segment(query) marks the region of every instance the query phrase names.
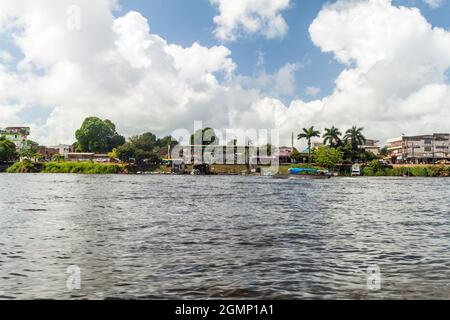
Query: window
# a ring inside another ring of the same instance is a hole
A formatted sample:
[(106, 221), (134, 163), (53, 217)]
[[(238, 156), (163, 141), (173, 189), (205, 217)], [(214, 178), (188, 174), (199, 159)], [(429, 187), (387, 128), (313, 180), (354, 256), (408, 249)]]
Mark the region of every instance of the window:
[(432, 148), (430, 147), (424, 147), (424, 151), (427, 152), (431, 152), (432, 150)]
[(432, 142), (432, 140), (431, 139), (428, 139), (424, 140), (424, 143), (427, 144), (431, 144)]

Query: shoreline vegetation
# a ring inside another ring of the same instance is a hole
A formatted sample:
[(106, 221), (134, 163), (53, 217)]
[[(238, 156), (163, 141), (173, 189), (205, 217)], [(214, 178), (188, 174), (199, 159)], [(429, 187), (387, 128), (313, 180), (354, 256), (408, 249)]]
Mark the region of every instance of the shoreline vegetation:
[[(171, 161), (183, 158), (183, 152), (178, 153), (174, 147), (181, 143), (172, 136), (158, 137), (151, 132), (126, 138), (118, 133), (113, 122), (95, 117), (87, 117), (75, 134), (76, 142), (67, 146), (69, 151), (62, 152), (57, 148), (58, 153), (54, 153), (55, 148), (48, 148), (30, 140), (23, 141), (23, 145), (18, 150), (14, 143), (0, 135), (0, 172), (17, 173), (63, 173), (86, 174), (131, 174), (135, 173), (150, 174), (169, 174), (173, 171), (183, 173), (191, 173), (199, 170), (183, 161), (183, 170), (178, 171), (173, 168)], [(256, 151), (252, 158), (257, 158), (258, 165), (250, 165), (250, 139), (246, 144), (246, 161), (241, 165), (237, 160), (238, 139), (235, 138), (227, 142), (220, 140), (213, 128), (198, 129), (190, 137), (189, 143), (191, 147), (225, 146), (234, 149), (234, 164), (202, 164), (208, 166), (204, 173), (215, 175), (267, 175), (274, 174), (289, 175), (288, 168), (298, 168), (327, 170), (337, 176), (351, 176), (353, 166), (359, 166), (358, 174), (365, 176), (420, 177), (450, 177), (450, 166), (446, 165), (447, 161), (440, 164), (433, 164), (428, 159), (426, 164), (392, 164), (389, 160), (389, 150), (387, 146), (374, 152), (370, 147), (374, 145), (374, 140), (368, 140), (364, 135), (364, 128), (355, 126), (343, 132), (334, 126), (324, 129), (323, 134), (312, 126), (304, 129), (297, 135), (297, 140), (305, 140), (307, 147), (302, 153), (294, 147), (294, 133), (292, 137), (292, 146), (287, 157), (283, 155), (283, 162), (276, 173), (273, 166), (264, 166), (259, 159), (276, 156), (277, 147), (270, 144), (254, 146)], [(87, 159), (76, 156), (83, 154), (102, 155), (101, 160), (93, 157)], [(313, 144), (313, 138), (323, 138), (323, 143)]]
[[(6, 173), (50, 173), (73, 174), (129, 174), (140, 173), (169, 174), (171, 169), (163, 165), (144, 168), (134, 168), (124, 164), (109, 164), (89, 162), (54, 162), (36, 163), (28, 161), (14, 163), (6, 169)], [(450, 177), (450, 166), (440, 165), (398, 165), (394, 167), (384, 167), (375, 161), (366, 165), (362, 165), (362, 175), (368, 177)], [(213, 173), (217, 175), (235, 175), (240, 174), (242, 170), (235, 170), (234, 165), (212, 165)], [(320, 170), (324, 170), (323, 166), (304, 164), (292, 165), (280, 165), (278, 174), (284, 174), (288, 175), (289, 168), (311, 168)], [(345, 177), (350, 176), (347, 166), (340, 167), (336, 167), (339, 176)], [(264, 165), (258, 168), (264, 168)]]
[(126, 173), (126, 165), (116, 164), (101, 164), (90, 162), (58, 162), (36, 163), (28, 161), (24, 161), (15, 163), (5, 170), (8, 173), (62, 173), (85, 174), (121, 174)]

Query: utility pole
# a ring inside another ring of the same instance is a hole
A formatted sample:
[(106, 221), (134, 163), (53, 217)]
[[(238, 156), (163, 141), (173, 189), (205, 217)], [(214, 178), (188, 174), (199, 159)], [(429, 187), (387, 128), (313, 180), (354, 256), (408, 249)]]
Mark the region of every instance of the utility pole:
[(435, 138), (433, 135), (432, 142), (432, 159), (433, 157), (432, 161), (434, 165), (436, 161), (435, 160)]

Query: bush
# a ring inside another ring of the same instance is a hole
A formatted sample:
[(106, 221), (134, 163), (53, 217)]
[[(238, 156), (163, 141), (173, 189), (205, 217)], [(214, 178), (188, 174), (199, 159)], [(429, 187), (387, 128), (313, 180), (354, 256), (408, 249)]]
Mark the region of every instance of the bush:
[(59, 163), (55, 162), (51, 162), (49, 163), (45, 163), (42, 172), (47, 173), (65, 173), (88, 174), (115, 174), (123, 172), (124, 168), (123, 166), (115, 164), (99, 164), (91, 162), (63, 162)]
[(372, 160), (367, 166), (363, 168), (363, 174), (367, 176), (383, 176), (387, 175), (386, 168), (377, 160)]
[(409, 171), (410, 173), (410, 175), (417, 177), (427, 177), (428, 175), (427, 168), (423, 167), (411, 167)]
[(19, 162), (15, 163), (6, 170), (7, 173), (31, 173), (35, 171), (35, 166), (29, 161), (22, 161), (24, 162)]
[(54, 173), (65, 173), (88, 174), (116, 174), (124, 172), (124, 167), (120, 165), (114, 164), (99, 164), (91, 162), (53, 162), (45, 163), (37, 165), (32, 163), (28, 161), (16, 163), (12, 166), (7, 169), (7, 173), (27, 173), (31, 172)]

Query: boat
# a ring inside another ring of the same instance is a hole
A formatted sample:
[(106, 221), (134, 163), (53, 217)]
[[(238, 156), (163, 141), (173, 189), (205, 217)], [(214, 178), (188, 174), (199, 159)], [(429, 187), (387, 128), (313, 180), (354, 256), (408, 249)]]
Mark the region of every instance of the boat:
[(356, 164), (352, 166), (351, 172), (351, 176), (361, 176), (361, 169), (359, 165)]
[(288, 175), (284, 175), (280, 174), (274, 175), (273, 178), (278, 179), (329, 179), (333, 176), (327, 171), (307, 168), (291, 168)]

